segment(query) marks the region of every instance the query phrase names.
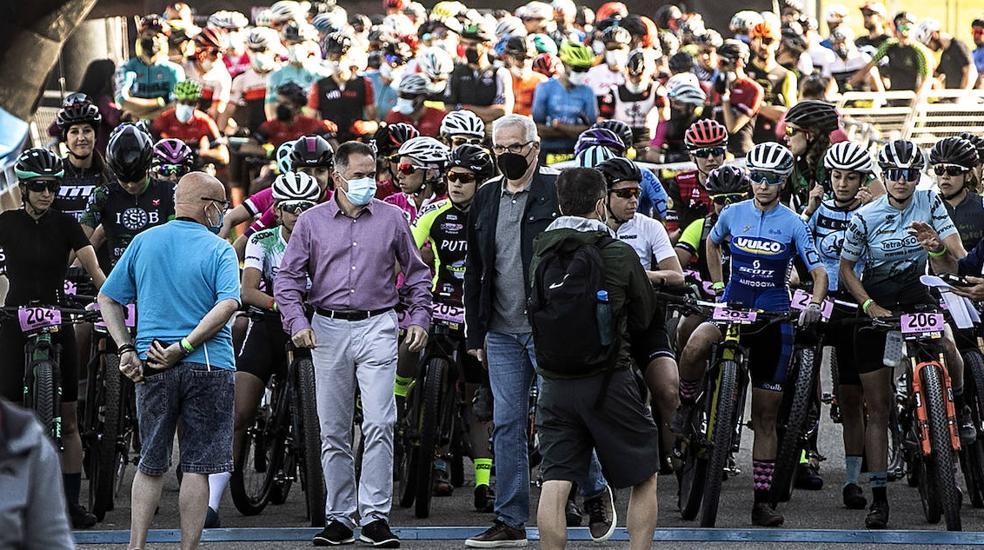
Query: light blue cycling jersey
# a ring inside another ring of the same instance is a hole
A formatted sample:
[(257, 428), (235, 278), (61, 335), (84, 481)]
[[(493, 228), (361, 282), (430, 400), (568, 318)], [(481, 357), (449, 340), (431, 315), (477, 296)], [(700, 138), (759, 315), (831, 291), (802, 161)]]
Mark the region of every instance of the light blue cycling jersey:
[[(859, 210), (860, 205), (850, 209), (838, 208), (833, 200), (824, 200), (809, 220), (808, 225), (816, 245), (817, 250), (825, 267), (828, 277), (828, 292), (836, 292), (839, 288), (839, 266), (845, 231), (853, 215)], [(855, 265), (855, 272), (860, 277), (864, 264), (863, 259)]]
[[(536, 123), (549, 125), (555, 120), (565, 124), (589, 126), (595, 122), (598, 116), (597, 99), (590, 87), (583, 85), (577, 85), (567, 88), (556, 78), (552, 78), (536, 86), (531, 109), (532, 117)], [(571, 138), (543, 138), (541, 147), (544, 151), (572, 153), (576, 140)]]
[(174, 99), (173, 92), (176, 84), (185, 79), (185, 72), (181, 66), (166, 60), (149, 66), (137, 57), (133, 57), (122, 64), (116, 72), (115, 99), (117, 103), (122, 103), (125, 96), (148, 99), (163, 98), (169, 103)]
[(786, 311), (789, 307), (788, 278), (795, 253), (799, 254), (807, 269), (811, 271), (823, 266), (805, 222), (793, 211), (780, 203), (764, 212), (757, 209), (753, 199), (731, 205), (723, 210), (708, 237), (720, 247), (730, 236), (731, 265), (730, 274), (723, 300), (771, 311)]
[(887, 194), (860, 209), (852, 218), (846, 231), (841, 257), (851, 261), (866, 259), (861, 281), (870, 298), (883, 307), (891, 308), (900, 304), (909, 304), (923, 301), (928, 294), (918, 278), (925, 273), (928, 255), (915, 237), (909, 234), (908, 229), (914, 221), (922, 221), (930, 224), (943, 239), (957, 233), (939, 195), (932, 190), (916, 190), (903, 211), (889, 204)]
[(656, 217), (665, 221), (667, 213), (668, 194), (655, 174), (648, 169), (642, 168), (642, 179), (640, 183), (641, 192), (638, 203), (637, 211), (651, 217)]

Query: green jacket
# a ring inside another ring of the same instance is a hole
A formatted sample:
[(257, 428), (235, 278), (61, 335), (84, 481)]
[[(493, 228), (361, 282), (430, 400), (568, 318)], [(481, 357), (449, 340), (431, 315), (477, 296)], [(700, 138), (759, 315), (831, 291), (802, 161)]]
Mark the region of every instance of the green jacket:
[[(648, 328), (656, 313), (655, 294), (636, 253), (629, 244), (616, 240), (600, 250), (605, 267), (605, 289), (608, 293), (614, 327), (614, 334), (619, 340), (619, 349), (615, 368), (626, 368), (631, 366), (632, 358), (630, 350), (629, 333), (642, 332)], [(601, 221), (573, 216), (562, 216), (554, 221), (546, 230), (534, 239), (534, 253), (530, 268), (531, 288), (536, 270), (544, 253), (552, 248), (562, 246), (574, 246), (594, 243), (604, 236), (614, 237), (611, 232)], [(550, 378), (567, 378), (562, 375), (541, 370), (541, 375)]]

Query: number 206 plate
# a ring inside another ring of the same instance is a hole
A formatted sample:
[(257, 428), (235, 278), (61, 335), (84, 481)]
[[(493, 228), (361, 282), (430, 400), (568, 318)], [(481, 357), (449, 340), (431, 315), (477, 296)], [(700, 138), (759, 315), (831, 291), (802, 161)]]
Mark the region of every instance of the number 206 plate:
[(712, 319), (717, 321), (747, 324), (753, 323), (757, 317), (756, 311), (730, 309), (721, 307), (716, 307), (712, 314)]
[(943, 331), (944, 327), (944, 315), (941, 313), (915, 313), (911, 314), (903, 314), (900, 318), (901, 332), (904, 334), (920, 334)]

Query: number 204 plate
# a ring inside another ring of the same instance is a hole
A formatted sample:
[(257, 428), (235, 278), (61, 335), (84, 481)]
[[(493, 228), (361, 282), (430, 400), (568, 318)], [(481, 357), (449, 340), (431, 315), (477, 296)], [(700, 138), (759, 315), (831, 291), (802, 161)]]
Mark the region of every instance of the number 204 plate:
[(900, 318), (901, 332), (904, 334), (922, 334), (936, 332), (942, 332), (944, 328), (944, 315), (941, 313), (915, 313), (913, 314), (903, 314)]
[(41, 329), (61, 325), (62, 317), (60, 310), (35, 307), (23, 307), (18, 310), (18, 318), (22, 332), (32, 332)]
[(752, 323), (757, 319), (757, 314), (755, 311), (730, 309), (722, 307), (716, 307), (712, 314), (712, 319), (716, 321), (728, 322), (746, 324)]

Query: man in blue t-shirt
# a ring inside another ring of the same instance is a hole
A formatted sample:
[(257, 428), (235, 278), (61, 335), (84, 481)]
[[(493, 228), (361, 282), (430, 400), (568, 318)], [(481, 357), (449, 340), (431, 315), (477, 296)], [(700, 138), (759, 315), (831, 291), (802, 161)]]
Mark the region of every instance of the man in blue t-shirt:
[[(145, 547), (147, 532), (160, 498), (164, 474), (168, 470), (175, 430), (179, 421), (183, 428), (179, 436), (181, 468), (184, 474), (180, 499), (182, 543), (194, 545), (200, 537), (209, 497), (208, 474), (228, 474), (232, 468), (233, 403), (235, 362), (228, 320), (241, 304), (237, 257), (231, 245), (216, 235), (228, 206), (223, 185), (216, 178), (195, 171), (181, 178), (175, 190), (175, 220), (136, 235), (100, 292), (99, 301), (107, 327), (118, 347), (121, 372), (135, 382), (139, 423), (142, 445), (138, 472), (134, 479), (130, 548)], [(136, 301), (139, 311), (135, 347), (125, 326), (123, 305)]]
[(541, 144), (541, 154), (549, 153), (572, 154), (578, 136), (596, 122), (598, 116), (597, 99), (585, 80), (587, 71), (591, 66), (592, 55), (586, 46), (565, 43), (559, 56), (563, 66), (554, 77), (538, 85), (534, 92), (532, 108), (532, 117), (537, 124), (538, 134), (543, 138)]

